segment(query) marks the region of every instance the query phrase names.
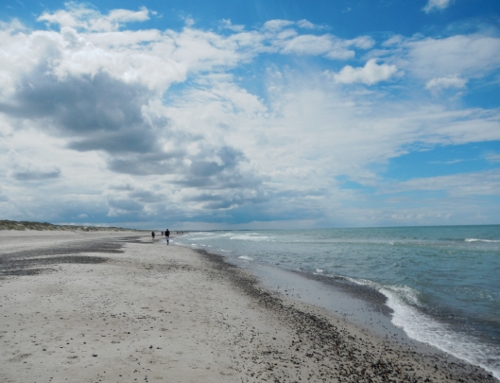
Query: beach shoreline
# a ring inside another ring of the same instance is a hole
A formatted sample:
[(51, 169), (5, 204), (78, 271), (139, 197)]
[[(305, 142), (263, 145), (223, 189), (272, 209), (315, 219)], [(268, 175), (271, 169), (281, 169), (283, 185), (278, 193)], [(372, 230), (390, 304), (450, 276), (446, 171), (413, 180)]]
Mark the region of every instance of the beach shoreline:
[(379, 337), (339, 316), (265, 288), (251, 272), (228, 263), (220, 256), (179, 246), (166, 246), (162, 238), (154, 242), (145, 233), (84, 233), (60, 235), (53, 232), (37, 235), (13, 235), (0, 231), (1, 300), (0, 351), (0, 379), (6, 382), (120, 381), (217, 382), (304, 381), (381, 382), (385, 381), (406, 382), (498, 382), (486, 371), (439, 352), (425, 353), (391, 340)]

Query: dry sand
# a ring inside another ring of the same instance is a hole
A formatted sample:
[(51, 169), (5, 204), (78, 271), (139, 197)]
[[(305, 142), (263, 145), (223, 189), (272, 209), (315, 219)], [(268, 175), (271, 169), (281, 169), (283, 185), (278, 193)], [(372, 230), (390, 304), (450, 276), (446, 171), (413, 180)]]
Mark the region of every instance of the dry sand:
[(481, 369), (436, 353), (418, 353), (408, 348), (374, 336), (320, 309), (290, 300), (260, 287), (254, 277), (247, 272), (227, 264), (221, 258), (177, 246), (168, 246), (159, 239), (153, 244), (149, 236), (135, 233), (94, 233), (22, 232), (0, 231), (0, 382), (11, 382), (308, 382), (495, 382), (493, 378)]

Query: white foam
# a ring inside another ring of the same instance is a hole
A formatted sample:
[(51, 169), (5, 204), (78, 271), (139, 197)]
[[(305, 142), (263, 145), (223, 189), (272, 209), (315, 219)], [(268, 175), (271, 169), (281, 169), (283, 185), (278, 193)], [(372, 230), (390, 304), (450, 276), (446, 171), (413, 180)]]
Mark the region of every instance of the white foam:
[(220, 238), (229, 236), (230, 234), (226, 233), (214, 232), (195, 232), (197, 233), (188, 234), (184, 236), (183, 237), (192, 241), (203, 241), (207, 240)]
[(251, 241), (274, 241), (273, 237), (266, 236), (255, 232), (237, 232), (232, 231), (228, 232), (198, 232), (186, 235), (186, 238), (192, 241), (199, 241), (214, 240), (222, 238), (228, 238), (232, 240)]
[(254, 259), (252, 257), (246, 256), (240, 256), (237, 258), (249, 261), (253, 261)]
[[(421, 305), (414, 290), (406, 286), (402, 287), (390, 287), (378, 288), (388, 299), (387, 304), (394, 311), (392, 321), (397, 326), (403, 329), (409, 337), (431, 345), (441, 350), (473, 364), (478, 365), (490, 372), (498, 379), (500, 379), (500, 358), (499, 351), (492, 347), (482, 344), (471, 336), (456, 333), (448, 329), (446, 325), (436, 322), (430, 317), (418, 311), (414, 308), (406, 303), (405, 300), (409, 301), (414, 304)], [(488, 361), (487, 365), (484, 361)]]
[(407, 286), (395, 286), (385, 287), (371, 281), (362, 279), (356, 279), (347, 277), (346, 279), (354, 283), (369, 286), (379, 291), (387, 297), (387, 305), (393, 310), (392, 323), (396, 326), (402, 328), (409, 337), (418, 341), (429, 344), (443, 351), (472, 364), (480, 366), (493, 374), (495, 378), (500, 379), (500, 350), (483, 344), (475, 339), (471, 336), (456, 333), (448, 329), (446, 325), (437, 322), (427, 315), (419, 311), (410, 305), (423, 306), (418, 297), (417, 291)]
[(466, 237), (465, 242), (469, 242), (469, 243), (474, 242), (478, 242), (495, 243), (500, 243), (500, 240), (493, 240), (481, 239), (471, 238), (467, 238)]
[(270, 237), (257, 234), (258, 233), (247, 233), (243, 234), (232, 234), (230, 238), (231, 240), (252, 241), (267, 241), (271, 238)]

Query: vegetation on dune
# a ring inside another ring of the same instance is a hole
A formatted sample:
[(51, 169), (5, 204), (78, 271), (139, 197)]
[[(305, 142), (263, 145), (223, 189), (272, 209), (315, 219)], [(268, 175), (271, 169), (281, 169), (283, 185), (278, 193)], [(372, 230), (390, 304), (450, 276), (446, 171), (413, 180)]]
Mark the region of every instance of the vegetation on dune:
[(21, 231), (26, 230), (49, 231), (84, 231), (88, 232), (103, 231), (137, 231), (137, 230), (115, 227), (102, 227), (88, 226), (66, 225), (55, 225), (50, 223), (44, 222), (42, 223), (38, 222), (22, 221), (0, 220), (0, 230), (14, 230)]

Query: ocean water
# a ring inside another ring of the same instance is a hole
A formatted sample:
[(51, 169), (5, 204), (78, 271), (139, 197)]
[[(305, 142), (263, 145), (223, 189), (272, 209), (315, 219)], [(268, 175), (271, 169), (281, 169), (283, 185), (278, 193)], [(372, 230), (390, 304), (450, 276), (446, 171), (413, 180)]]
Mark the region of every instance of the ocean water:
[(500, 380), (500, 225), (480, 226), (415, 227), (299, 230), (226, 231), (194, 232), (175, 239), (176, 244), (202, 249), (223, 255), (231, 262), (242, 264), (263, 264), (275, 268), (342, 279), (377, 290), (387, 298), (386, 305), (392, 309), (391, 321), (411, 338), (430, 344), (444, 351), (484, 368)]

